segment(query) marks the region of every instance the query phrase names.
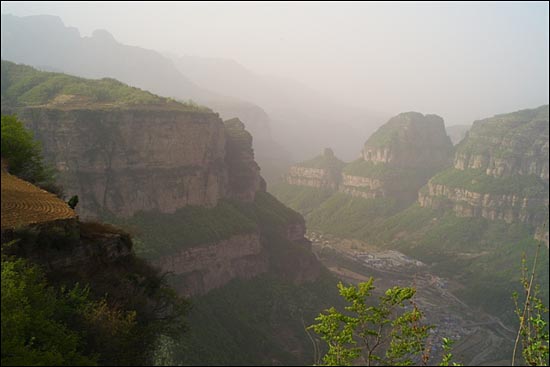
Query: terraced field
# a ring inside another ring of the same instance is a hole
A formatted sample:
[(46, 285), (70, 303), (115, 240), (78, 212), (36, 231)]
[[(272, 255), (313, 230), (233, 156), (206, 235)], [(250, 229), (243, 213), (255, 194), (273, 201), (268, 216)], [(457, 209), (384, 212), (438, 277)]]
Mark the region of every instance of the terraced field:
[(76, 218), (76, 213), (63, 201), (54, 195), (8, 173), (2, 170), (1, 175), (1, 229), (4, 230), (28, 225)]

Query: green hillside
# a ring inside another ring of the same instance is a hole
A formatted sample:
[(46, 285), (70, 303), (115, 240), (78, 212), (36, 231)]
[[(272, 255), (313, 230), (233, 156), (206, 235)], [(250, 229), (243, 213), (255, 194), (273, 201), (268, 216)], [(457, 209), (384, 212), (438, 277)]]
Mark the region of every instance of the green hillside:
[(106, 78), (96, 80), (86, 79), (65, 74), (39, 71), (31, 67), (2, 60), (1, 65), (1, 92), (3, 109), (6, 105), (13, 108), (28, 106), (35, 106), (54, 105), (58, 108), (69, 107), (91, 107), (96, 106), (109, 107), (152, 106), (186, 111), (203, 110), (209, 109), (190, 103), (180, 103), (168, 98), (159, 97), (149, 92), (129, 86), (114, 79)]

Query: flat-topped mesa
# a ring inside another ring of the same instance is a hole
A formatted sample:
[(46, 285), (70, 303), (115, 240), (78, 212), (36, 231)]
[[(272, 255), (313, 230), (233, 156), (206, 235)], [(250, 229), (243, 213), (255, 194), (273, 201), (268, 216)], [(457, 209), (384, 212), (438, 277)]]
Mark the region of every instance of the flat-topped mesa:
[(245, 130), (245, 125), (237, 118), (224, 121), (226, 141), (225, 163), (228, 171), (228, 179), (227, 196), (250, 202), (254, 200), (256, 192), (266, 190), (266, 183), (260, 175), (260, 168), (254, 158), (254, 152), (252, 147), (253, 139), (251, 134)]
[(259, 173), (252, 149), (252, 138), (239, 120), (231, 120), (224, 124), (217, 114), (204, 107), (193, 104), (179, 103), (124, 84), (112, 79), (90, 80), (57, 73), (40, 72), (30, 67), (2, 61), (2, 113), (16, 113), (42, 144), (45, 159), (53, 163), (59, 172), (58, 179), (68, 195), (79, 195), (80, 201), (77, 211), (83, 217), (97, 217), (109, 213), (118, 217), (129, 217), (140, 211), (157, 210), (164, 213), (171, 213), (187, 205), (215, 207), (221, 199), (229, 197), (252, 202), (257, 190), (265, 190), (265, 184)]
[(340, 181), (341, 171), (345, 163), (336, 157), (331, 148), (325, 148), (323, 154), (316, 157), (310, 160), (302, 162), (291, 167), (285, 179), (287, 183), (292, 185), (307, 186), (318, 188), (327, 188), (335, 190), (337, 189)]
[(355, 196), (366, 198), (378, 198), (382, 197), (393, 198), (404, 204), (414, 202), (417, 196), (418, 189), (424, 185), (433, 174), (451, 163), (453, 145), (446, 134), (443, 119), (435, 115), (425, 115), (415, 112), (406, 112), (392, 118), (375, 132), (366, 142), (360, 158), (344, 167), (339, 191)]
[(503, 220), (509, 223), (527, 223), (539, 228), (548, 219), (549, 194), (548, 165), (549, 127), (548, 106), (543, 106), (536, 109), (526, 110), (501, 115), (475, 122), (467, 137), (458, 145), (453, 167), (445, 170), (432, 177), (427, 186), (420, 190), (418, 201), (422, 207), (451, 209), (458, 217), (481, 217), (491, 220)]
[(414, 168), (431, 167), (441, 167), (447, 164), (452, 154), (452, 144), (445, 131), (444, 122), (441, 117), (431, 114), (424, 115), (417, 112), (405, 112), (392, 118), (375, 132), (365, 143), (362, 153), (363, 160), (375, 163), (384, 163), (396, 167)]
[(537, 175), (548, 182), (549, 174), (549, 106), (545, 105), (535, 109), (528, 109), (506, 114), (497, 115), (493, 117), (476, 121), (468, 134), (467, 138), (458, 145), (454, 161), (454, 167), (459, 170), (472, 169), (484, 170), (488, 176), (505, 177), (516, 175)]

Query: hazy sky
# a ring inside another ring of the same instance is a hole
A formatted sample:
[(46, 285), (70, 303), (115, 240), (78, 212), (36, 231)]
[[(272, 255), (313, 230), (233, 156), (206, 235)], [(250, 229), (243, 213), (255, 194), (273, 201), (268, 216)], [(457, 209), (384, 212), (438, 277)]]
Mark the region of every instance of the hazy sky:
[(164, 51), (201, 56), (231, 58), (258, 73), (278, 75), (293, 78), (339, 101), (389, 113), (413, 110), (425, 113), (437, 113), (444, 117), (448, 125), (469, 123), (478, 118), (549, 103), (549, 7), (547, 2), (531, 3), (325, 3), (189, 3), (60, 3), (2, 2), (2, 12), (17, 15), (51, 14), (60, 16), (66, 25), (78, 28), (82, 35), (90, 35), (94, 29), (106, 29), (123, 43)]

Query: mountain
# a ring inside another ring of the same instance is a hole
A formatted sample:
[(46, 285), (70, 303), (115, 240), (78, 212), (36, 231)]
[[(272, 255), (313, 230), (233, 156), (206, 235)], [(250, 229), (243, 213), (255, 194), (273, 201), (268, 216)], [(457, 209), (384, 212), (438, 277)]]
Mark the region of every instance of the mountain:
[[(185, 104), (125, 85), (113, 79), (90, 80), (62, 74), (41, 71), (2, 60), (2, 113), (16, 113), (42, 144), (45, 158), (57, 168), (59, 180), (67, 194), (79, 196), (78, 214), (82, 218), (100, 218), (132, 232), (136, 254), (170, 276), (171, 287), (200, 307), (190, 317), (191, 330), (177, 341), (180, 350), (191, 347), (191, 352), (176, 354), (180, 363), (222, 363), (231, 356), (231, 364), (282, 363), (304, 364), (314, 354), (302, 323), (310, 323), (323, 308), (338, 301), (334, 286), (336, 281), (321, 265), (311, 251), (311, 244), (305, 237), (305, 223), (303, 218), (268, 194), (252, 149), (252, 137), (239, 119), (223, 121), (209, 109), (190, 103)], [(301, 317), (289, 317), (290, 308)], [(284, 303), (277, 302), (278, 296), (286, 299)], [(250, 335), (241, 339), (234, 335)], [(245, 298), (246, 304), (237, 306)], [(230, 343), (219, 339), (230, 338)]]
[[(435, 115), (425, 115), (415, 112), (408, 112), (395, 116), (377, 130), (365, 143), (360, 158), (347, 164), (335, 162), (328, 167), (330, 155), (325, 152), (324, 159), (320, 157), (292, 166), (286, 178), (286, 183), (275, 187), (274, 193), (286, 203), (304, 214), (308, 214), (309, 224), (314, 228), (319, 224), (330, 220), (330, 215), (325, 216), (320, 208), (314, 210), (314, 205), (307, 197), (313, 196), (327, 201), (317, 205), (328, 205), (339, 213), (338, 218), (345, 222), (347, 214), (341, 211), (351, 206), (363, 205), (380, 218), (381, 206), (386, 214), (409, 205), (416, 200), (418, 190), (425, 184), (431, 176), (451, 162), (452, 145), (445, 132), (443, 119)], [(341, 232), (350, 235), (349, 221)], [(354, 198), (366, 199), (351, 204)], [(355, 230), (363, 229), (363, 225), (359, 223)], [(321, 189), (313, 192), (309, 188)], [(305, 206), (297, 205), (301, 201)], [(311, 213), (306, 212), (311, 209)]]
[(202, 88), (180, 73), (171, 61), (157, 52), (138, 47), (125, 45), (118, 42), (106, 30), (97, 30), (89, 37), (81, 37), (77, 29), (65, 26), (59, 17), (51, 16), (39, 16), (19, 17), (2, 14), (1, 31), (1, 47), (2, 59), (37, 67), (43, 70), (62, 72), (87, 78), (114, 78), (130, 85), (147, 90), (162, 96), (174, 98), (181, 101), (192, 100), (208, 106), (221, 114), (224, 119), (239, 117), (256, 138), (255, 147), (263, 167), (270, 179), (278, 177), (280, 168), (272, 162), (282, 162), (283, 167), (289, 159), (281, 146), (273, 140), (270, 130), (270, 119), (259, 106), (236, 98), (214, 93)]
[[(208, 58), (187, 55), (183, 56), (170, 55), (178, 69), (196, 83), (218, 93), (254, 102), (264, 108), (273, 121), (271, 125), (274, 138), (284, 144), (292, 152), (294, 160), (301, 160), (312, 155), (326, 146), (332, 146), (338, 154), (348, 159), (356, 158), (357, 153), (353, 147), (361, 143), (361, 137), (368, 135), (376, 129), (383, 114), (360, 108), (345, 105), (312, 90), (303, 84), (288, 78), (257, 74), (233, 60), (218, 58)], [(308, 141), (307, 145), (302, 143)]]
[[(365, 144), (362, 159), (344, 166), (337, 193), (333, 189), (313, 182), (311, 172), (302, 170), (300, 179), (296, 178), (297, 167), (288, 174), (286, 183), (275, 188), (275, 195), (288, 205), (304, 214), (310, 229), (347, 238), (359, 239), (383, 249), (398, 250), (429, 265), (431, 270), (457, 283), (451, 290), (466, 304), (484, 309), (507, 323), (514, 319), (511, 293), (518, 288), (519, 268), (523, 252), (533, 258), (539, 240), (545, 243), (541, 262), (538, 266), (538, 282), (542, 285), (544, 298), (548, 300), (548, 229), (549, 183), (548, 179), (549, 141), (548, 105), (500, 115), (475, 122), (465, 138), (453, 150), (439, 117), (409, 113), (399, 115), (380, 128)], [(425, 144), (423, 139), (432, 142), (432, 146)], [(425, 125), (414, 125), (422, 120)]]

